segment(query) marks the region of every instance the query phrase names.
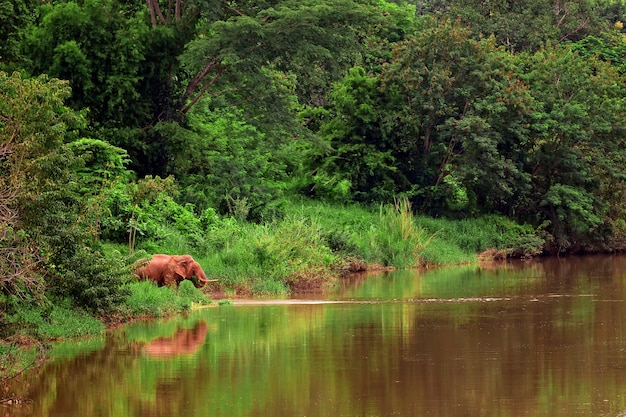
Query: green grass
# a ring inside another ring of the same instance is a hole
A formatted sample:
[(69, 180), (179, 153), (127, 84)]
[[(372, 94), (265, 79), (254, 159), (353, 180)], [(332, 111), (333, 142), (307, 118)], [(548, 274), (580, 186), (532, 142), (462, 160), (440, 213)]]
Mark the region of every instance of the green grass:
[(185, 280), (180, 283), (178, 290), (173, 289), (169, 287), (159, 287), (150, 281), (133, 282), (127, 285), (130, 291), (130, 295), (127, 300), (124, 313), (131, 316), (142, 316), (161, 317), (178, 312), (187, 311), (191, 309), (192, 303), (201, 304), (210, 304), (210, 299), (207, 295), (203, 295), (201, 291), (193, 286), (192, 282)]
[(105, 330), (104, 324), (96, 318), (82, 311), (73, 309), (69, 300), (56, 301), (45, 306), (41, 306), (25, 305), (16, 312), (7, 318), (8, 325), (19, 325), (20, 329), (18, 333), (26, 337), (32, 337), (42, 340), (54, 340), (62, 338), (67, 338), (89, 336), (98, 336), (104, 334)]
[[(505, 217), (496, 215), (488, 215), (472, 219), (454, 220), (436, 219), (419, 215), (416, 222), (428, 232), (433, 234), (436, 239), (446, 243), (442, 244), (449, 247), (455, 246), (465, 253), (474, 255), (489, 249), (501, 250), (514, 255), (535, 255), (539, 253), (542, 246), (545, 242), (541, 231), (526, 225), (520, 225)], [(444, 264), (457, 262), (433, 262)]]
[(439, 238), (437, 234), (433, 234), (427, 245), (422, 250), (419, 255), (423, 260), (425, 264), (434, 265), (449, 265), (470, 263), (476, 261), (476, 253), (465, 251), (460, 247), (458, 245), (446, 240)]

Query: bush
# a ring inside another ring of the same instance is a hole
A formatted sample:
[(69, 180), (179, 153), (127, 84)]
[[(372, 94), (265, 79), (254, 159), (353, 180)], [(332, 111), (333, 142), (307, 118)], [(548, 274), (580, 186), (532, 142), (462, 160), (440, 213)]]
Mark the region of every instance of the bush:
[(51, 265), (50, 267), (56, 270), (60, 279), (58, 284), (53, 287), (54, 292), (62, 297), (71, 297), (77, 306), (85, 308), (97, 315), (101, 315), (117, 310), (125, 301), (128, 294), (127, 290), (124, 286), (131, 278), (129, 266), (131, 260), (116, 252), (112, 252), (105, 258), (100, 252), (88, 247), (79, 247), (73, 256), (62, 260), (59, 265)]

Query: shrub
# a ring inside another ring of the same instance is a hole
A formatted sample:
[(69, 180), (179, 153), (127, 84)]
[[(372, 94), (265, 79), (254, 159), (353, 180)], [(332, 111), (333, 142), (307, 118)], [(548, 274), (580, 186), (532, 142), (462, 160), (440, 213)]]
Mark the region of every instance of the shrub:
[(392, 205), (384, 205), (380, 206), (379, 223), (373, 225), (369, 232), (370, 242), (371, 258), (379, 259), (385, 265), (403, 268), (415, 266), (419, 263), (419, 253), (428, 245), (428, 238), (426, 232), (416, 224), (408, 199), (396, 200)]
[(83, 307), (98, 315), (117, 310), (124, 302), (128, 294), (124, 286), (131, 278), (129, 270), (130, 259), (123, 256), (118, 252), (112, 252), (105, 258), (100, 252), (88, 247), (79, 247), (73, 255), (64, 259), (60, 259), (60, 265), (50, 265), (58, 272), (59, 282), (53, 289), (55, 293), (63, 297), (71, 297), (79, 307)]

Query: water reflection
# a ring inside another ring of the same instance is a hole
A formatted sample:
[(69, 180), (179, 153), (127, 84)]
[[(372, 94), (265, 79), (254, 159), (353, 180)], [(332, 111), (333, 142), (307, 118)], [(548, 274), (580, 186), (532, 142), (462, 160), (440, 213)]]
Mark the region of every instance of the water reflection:
[(168, 357), (180, 355), (190, 355), (196, 352), (204, 343), (208, 329), (206, 322), (201, 320), (196, 323), (192, 329), (178, 328), (175, 335), (167, 337), (159, 337), (151, 341), (144, 346), (142, 351), (149, 356), (156, 357)]
[(36, 373), (26, 376), (17, 387), (33, 402), (25, 407), (0, 408), (0, 415), (8, 411), (13, 416), (221, 416), (500, 416), (619, 416), (626, 408), (626, 258), (614, 256), (538, 260), (528, 263), (512, 263), (503, 268), (468, 266), (433, 270), (426, 273), (401, 272), (371, 276), (342, 289), (331, 298), (351, 303), (256, 306), (225, 306), (198, 311), (179, 319), (152, 323), (136, 323), (108, 335), (104, 345), (95, 343), (91, 351), (53, 362)]

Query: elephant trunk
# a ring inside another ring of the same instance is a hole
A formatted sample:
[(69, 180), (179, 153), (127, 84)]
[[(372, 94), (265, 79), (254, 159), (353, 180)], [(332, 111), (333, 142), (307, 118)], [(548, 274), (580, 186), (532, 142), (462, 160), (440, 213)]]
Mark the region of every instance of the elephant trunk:
[(197, 279), (198, 280), (194, 281), (194, 285), (198, 288), (200, 288), (204, 286), (210, 280), (207, 280), (204, 271), (203, 271), (199, 267), (199, 269), (195, 275)]

